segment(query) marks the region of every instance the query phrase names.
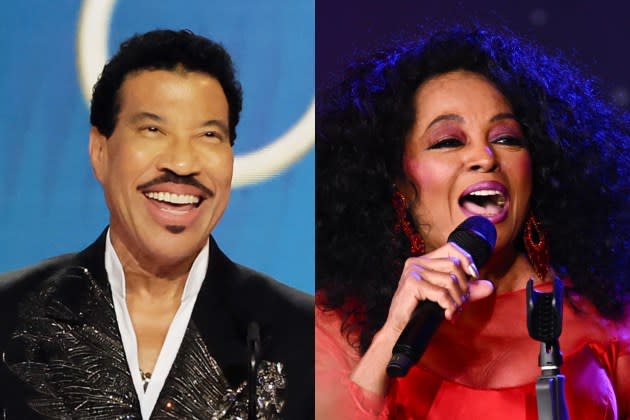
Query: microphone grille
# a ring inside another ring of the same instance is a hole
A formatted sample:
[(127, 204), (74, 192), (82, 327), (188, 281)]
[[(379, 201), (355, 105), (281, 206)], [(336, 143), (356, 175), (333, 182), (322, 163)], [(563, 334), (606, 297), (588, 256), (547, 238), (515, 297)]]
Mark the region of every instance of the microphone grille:
[(448, 241), (456, 244), (470, 254), (477, 267), (481, 267), (489, 258), (496, 244), (496, 230), (492, 222), (481, 216), (472, 216), (460, 224), (448, 237)]

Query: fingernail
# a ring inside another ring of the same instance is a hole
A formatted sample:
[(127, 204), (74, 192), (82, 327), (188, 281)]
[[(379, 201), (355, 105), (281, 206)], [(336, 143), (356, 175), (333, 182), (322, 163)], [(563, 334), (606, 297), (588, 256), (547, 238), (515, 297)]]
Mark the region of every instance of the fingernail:
[(469, 265), (467, 270), (470, 275), (476, 279), (480, 278), (479, 277), (479, 273), (474, 263), (472, 263)]
[(453, 273), (449, 273), (450, 277), (453, 282), (458, 282), (458, 280), (457, 276)]

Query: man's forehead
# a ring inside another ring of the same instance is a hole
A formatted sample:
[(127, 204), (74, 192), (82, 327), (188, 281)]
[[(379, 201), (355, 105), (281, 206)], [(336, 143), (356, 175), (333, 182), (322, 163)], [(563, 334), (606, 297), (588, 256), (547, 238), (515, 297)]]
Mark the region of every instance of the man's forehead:
[[(185, 70), (163, 69), (142, 69), (129, 74), (121, 85), (117, 97), (117, 120), (133, 124), (147, 119), (152, 121), (170, 124), (176, 121), (183, 122), (187, 125), (197, 127), (218, 127), (229, 136), (229, 105), (224, 91), (217, 79), (202, 72), (193, 72)], [(181, 77), (181, 81), (191, 81), (187, 83), (180, 84), (176, 81)], [(181, 114), (184, 108), (186, 113)]]
[(155, 74), (168, 74), (177, 75), (185, 79), (191, 75), (197, 75), (211, 79), (215, 81), (223, 88), (218, 79), (214, 75), (198, 70), (190, 70), (180, 64), (179, 64), (173, 68), (154, 68), (150, 67), (146, 68), (142, 68), (131, 71), (124, 76), (119, 90), (122, 90), (125, 86), (129, 84), (128, 82), (146, 75)]
[(217, 93), (227, 109), (228, 104), (224, 89), (217, 78), (204, 72), (196, 71), (189, 71), (183, 68), (171, 69), (152, 69), (154, 68), (141, 69), (131, 72), (125, 76), (117, 94), (117, 102), (120, 110), (125, 99), (134, 98), (143, 101), (152, 99), (160, 102), (169, 95), (159, 95), (165, 92), (168, 86), (172, 86), (173, 79), (169, 77), (175, 75), (183, 81), (190, 81), (194, 79), (194, 83), (198, 83), (195, 88), (198, 92), (200, 87), (209, 87), (211, 95), (199, 96), (199, 98), (203, 98), (212, 97), (214, 103), (218, 98)]

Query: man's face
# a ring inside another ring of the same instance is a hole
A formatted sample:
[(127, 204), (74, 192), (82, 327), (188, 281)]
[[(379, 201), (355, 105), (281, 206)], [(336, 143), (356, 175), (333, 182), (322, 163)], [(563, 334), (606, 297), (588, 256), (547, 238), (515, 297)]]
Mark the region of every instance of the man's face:
[(166, 268), (195, 256), (224, 212), (229, 198), (233, 166), (233, 156), (228, 125), (228, 103), (222, 88), (217, 80), (204, 73), (160, 70), (144, 70), (127, 75), (119, 91), (120, 110), (114, 132), (107, 139), (93, 127), (90, 134), (90, 154), (95, 174), (104, 189), (106, 201), (110, 211), (110, 225), (112, 240), (118, 253), (128, 254), (140, 262), (151, 263)]

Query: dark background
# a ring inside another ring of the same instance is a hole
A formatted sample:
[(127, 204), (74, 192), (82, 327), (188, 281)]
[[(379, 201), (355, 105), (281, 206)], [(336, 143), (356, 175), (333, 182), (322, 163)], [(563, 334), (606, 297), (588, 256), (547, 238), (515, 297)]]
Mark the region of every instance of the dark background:
[(487, 25), (506, 27), (525, 39), (542, 46), (549, 52), (560, 51), (588, 74), (600, 80), (603, 95), (630, 111), (630, 2), (614, 1), (559, 1), (459, 0), (382, 0), (316, 0), (316, 86), (320, 88), (338, 75), (357, 53), (361, 54), (400, 38), (407, 39), (426, 28), (444, 24), (477, 22)]

